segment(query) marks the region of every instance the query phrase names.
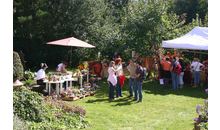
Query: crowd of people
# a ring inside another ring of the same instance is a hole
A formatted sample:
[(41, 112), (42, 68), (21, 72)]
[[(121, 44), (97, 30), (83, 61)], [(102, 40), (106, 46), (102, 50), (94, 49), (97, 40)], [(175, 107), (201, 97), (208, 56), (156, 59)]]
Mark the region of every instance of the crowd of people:
[[(121, 75), (124, 75), (123, 69), (121, 61), (123, 61), (122, 60), (116, 50), (113, 56), (113, 61), (109, 62), (108, 75), (109, 73), (107, 81), (110, 87), (109, 90), (109, 99), (111, 100), (115, 100), (120, 97), (123, 97), (122, 92), (122, 87), (119, 85), (120, 79), (119, 79)], [(141, 67), (141, 63), (142, 62), (138, 61), (135, 63), (134, 59), (132, 59), (131, 58), (130, 63), (127, 67), (128, 72), (130, 73), (129, 84), (129, 91), (130, 95), (127, 97), (133, 97), (133, 89), (134, 91), (134, 98), (132, 99), (133, 101), (142, 102), (142, 93), (143, 75), (143, 68)], [(114, 91), (116, 85), (116, 98), (114, 96)], [(134, 84), (134, 90), (133, 88), (132, 84), (133, 86)]]
[[(169, 57), (161, 56), (160, 59), (163, 70), (163, 77), (165, 82), (164, 84), (164, 88), (167, 89), (168, 87), (169, 80), (172, 79), (172, 82), (173, 90), (177, 90), (180, 88), (182, 89), (184, 85), (183, 76), (184, 78), (184, 72), (186, 68), (184, 63), (184, 59), (181, 57), (179, 58), (175, 56), (171, 59)], [(123, 69), (121, 63), (122, 58), (117, 58), (120, 56), (119, 55), (116, 50), (113, 56), (113, 61), (111, 61), (109, 65), (108, 72), (109, 75), (107, 80), (109, 85), (110, 85), (109, 95), (109, 99), (111, 100), (115, 100), (117, 98), (122, 97), (123, 97), (121, 93), (122, 89), (119, 85), (119, 75), (123, 75)], [(142, 102), (142, 94), (143, 74), (143, 68), (141, 67), (141, 63), (142, 62), (138, 61), (135, 63), (134, 59), (130, 59), (130, 63), (127, 67), (128, 72), (130, 73), (129, 84), (129, 94), (131, 94), (127, 97), (132, 97), (133, 95), (133, 89), (134, 91), (134, 96), (135, 94), (133, 101), (134, 101), (138, 100), (138, 102)], [(190, 62), (190, 67), (192, 83), (194, 83), (194, 88), (199, 87), (200, 79), (203, 76), (199, 74), (202, 72), (200, 71), (204, 69), (204, 64), (200, 63), (198, 58), (194, 58), (194, 59), (191, 64)], [(114, 89), (116, 85), (116, 98), (114, 96)], [(138, 99), (138, 94), (139, 95), (139, 101)], [(132, 84), (133, 86), (134, 84), (134, 90), (133, 88)], [(172, 60), (172, 62), (169, 61)]]
[[(164, 88), (167, 89), (168, 87), (169, 80), (172, 79), (172, 85), (174, 90), (178, 90), (178, 88), (183, 88), (184, 83), (183, 79), (185, 68), (184, 61), (182, 57), (179, 58), (175, 56), (174, 55), (171, 63), (170, 60), (172, 60), (168, 57), (162, 56), (160, 59), (163, 70), (163, 77), (165, 82), (164, 84)], [(116, 98), (123, 97), (122, 92), (122, 87), (120, 83), (121, 77), (124, 73), (123, 71), (122, 60), (116, 50), (113, 56), (113, 60), (109, 64), (108, 73), (108, 77), (107, 81), (110, 87), (109, 90), (109, 99), (112, 100), (116, 100)], [(135, 63), (135, 59), (131, 59), (130, 64), (126, 67), (128, 72), (130, 73), (129, 82), (128, 87), (129, 85), (129, 96), (127, 97), (133, 97), (134, 95), (133, 101), (142, 102), (142, 88), (144, 72), (140, 60)], [(198, 58), (194, 58), (194, 59), (190, 65), (192, 83), (194, 83), (194, 87), (199, 87), (201, 70), (205, 67), (204, 64), (200, 63)], [(47, 78), (45, 75), (45, 71), (48, 67), (45, 63), (41, 63), (41, 68), (37, 73), (36, 81), (37, 79), (37, 84), (42, 85), (46, 84), (44, 82)], [(68, 62), (62, 62), (57, 66), (56, 71), (62, 73), (67, 73), (66, 67), (68, 66)], [(115, 99), (114, 92), (116, 86), (116, 97)], [(65, 87), (65, 83), (64, 82), (63, 87)], [(176, 69), (180, 69), (177, 72)], [(133, 90), (133, 86), (134, 84), (134, 88)]]
[[(128, 72), (130, 73), (129, 84), (129, 91), (130, 95), (127, 97), (133, 97), (133, 90), (134, 90), (134, 95), (133, 101), (142, 102), (142, 93), (143, 75), (143, 69), (141, 66), (141, 62), (139, 61), (136, 62), (136, 65), (134, 59), (132, 59), (131, 58), (130, 63), (127, 67)], [(109, 64), (108, 73), (109, 75), (107, 81), (110, 86), (109, 93), (109, 99), (111, 100), (115, 100), (120, 97), (123, 97), (122, 92), (122, 88), (119, 84), (120, 79), (119, 79), (122, 74), (123, 76), (123, 68), (121, 63), (122, 59), (120, 58), (114, 57), (113, 59), (116, 61), (111, 61)], [(114, 96), (114, 91), (116, 85), (116, 98)], [(133, 89), (133, 85), (134, 85), (134, 89)], [(116, 52), (115, 54), (117, 54)]]
[[(170, 62), (170, 58), (168, 57), (163, 56), (160, 60), (161, 60), (161, 64), (163, 68), (163, 75), (165, 82), (164, 88), (166, 89), (168, 88), (168, 84), (170, 77), (172, 80), (172, 85), (174, 90), (178, 90), (176, 89), (180, 88), (182, 89), (184, 84), (183, 79), (185, 68), (184, 61), (182, 57), (179, 58), (175, 56), (174, 55), (173, 60), (174, 61)], [(205, 66), (203, 65), (205, 64), (200, 63), (198, 58), (194, 58), (194, 59), (190, 65), (191, 75), (192, 82), (194, 82), (194, 88), (199, 87), (200, 80), (200, 76), (201, 70), (203, 70)], [(176, 73), (174, 70), (177, 65), (179, 65), (181, 66), (180, 73)]]

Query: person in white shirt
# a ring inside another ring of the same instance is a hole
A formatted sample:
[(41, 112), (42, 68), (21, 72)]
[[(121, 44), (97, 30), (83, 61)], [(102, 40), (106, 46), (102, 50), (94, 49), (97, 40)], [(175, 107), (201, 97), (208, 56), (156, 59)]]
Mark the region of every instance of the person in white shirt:
[(45, 72), (45, 70), (49, 67), (45, 64), (47, 63), (41, 63), (40, 67), (41, 65), (41, 69), (37, 72), (36, 81), (37, 79), (37, 84), (39, 85), (43, 85), (46, 83), (42, 82), (46, 79)]
[(114, 95), (114, 90), (115, 86), (117, 83), (117, 79), (116, 74), (115, 76), (116, 70), (114, 68), (115, 62), (113, 61), (112, 60), (109, 64), (108, 73), (109, 75), (107, 81), (110, 86), (109, 93), (109, 99), (111, 100), (115, 100)]
[(57, 68), (56, 71), (59, 72), (63, 73), (67, 73), (67, 70), (65, 69), (68, 65), (68, 63), (66, 62), (62, 62), (64, 63), (60, 63)]
[(116, 58), (115, 60), (115, 64), (114, 69), (115, 67), (117, 74), (116, 72), (117, 76), (117, 81), (116, 92), (116, 96), (117, 98), (122, 97), (123, 97), (122, 92), (122, 87), (120, 87), (119, 82), (120, 75), (123, 75), (123, 71), (122, 62), (121, 64), (122, 59), (120, 58)]
[(199, 63), (199, 61), (197, 57), (195, 60), (196, 61), (191, 64), (191, 68), (193, 68), (194, 74), (194, 86), (192, 87), (199, 87), (199, 83), (200, 71), (201, 67), (200, 69), (201, 65), (203, 69), (205, 66), (203, 64)]

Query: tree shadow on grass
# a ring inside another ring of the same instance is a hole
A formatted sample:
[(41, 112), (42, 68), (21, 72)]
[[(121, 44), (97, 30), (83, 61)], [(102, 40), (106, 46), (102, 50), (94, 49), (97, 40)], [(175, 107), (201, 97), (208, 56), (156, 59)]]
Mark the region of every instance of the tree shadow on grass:
[(159, 83), (147, 82), (145, 82), (142, 86), (142, 92), (144, 93), (158, 95), (170, 95), (170, 94), (186, 96), (191, 97), (197, 98), (201, 98), (206, 99), (208, 96), (208, 94), (204, 91), (209, 87), (206, 85), (203, 87), (194, 88), (189, 84), (188, 83), (184, 84), (184, 85), (183, 89), (173, 90), (172, 88), (172, 84), (170, 84), (168, 85), (168, 89), (164, 89), (164, 85), (160, 85)]
[[(158, 83), (151, 82), (151, 80), (146, 78), (142, 86), (142, 93), (158, 95), (170, 95), (170, 94), (186, 96), (197, 98), (201, 98), (205, 99), (209, 96), (208, 95), (205, 91), (205, 88), (206, 90), (208, 86), (206, 84), (204, 87), (194, 88), (189, 84), (184, 84), (184, 88), (182, 89), (174, 90), (170, 89), (172, 88), (172, 84), (170, 84), (168, 85), (168, 89), (164, 89), (164, 85), (161, 85)], [(122, 88), (122, 92), (124, 97), (121, 97), (113, 101), (109, 100), (109, 86), (107, 82), (105, 81), (108, 79), (104, 78), (102, 80), (98, 82), (98, 86), (100, 86), (100, 88), (95, 91), (95, 95), (93, 96), (97, 99), (91, 100), (89, 100), (85, 103), (103, 102), (117, 102), (117, 104), (112, 106), (132, 105), (131, 104), (132, 100), (127, 97), (129, 95), (128, 86), (128, 78), (127, 80), (123, 86)], [(115, 89), (114, 91), (116, 91)], [(134, 86), (133, 87), (134, 89)], [(114, 95), (115, 97), (115, 94)]]

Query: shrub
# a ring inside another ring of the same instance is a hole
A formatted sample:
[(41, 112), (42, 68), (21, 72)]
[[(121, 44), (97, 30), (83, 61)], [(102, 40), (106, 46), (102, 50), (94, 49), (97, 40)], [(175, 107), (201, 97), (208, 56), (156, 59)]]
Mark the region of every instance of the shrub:
[(47, 96), (43, 102), (47, 107), (49, 109), (53, 111), (49, 111), (55, 115), (52, 115), (54, 122), (58, 122), (58, 124), (64, 124), (56, 128), (57, 129), (67, 129), (82, 128), (86, 128), (88, 124), (88, 121), (85, 120), (85, 117), (86, 111), (80, 107), (74, 105), (70, 103), (62, 101), (63, 100), (55, 100)]
[(28, 128), (26, 129), (34, 129), (38, 130), (39, 129), (62, 130), (80, 128), (86, 128), (89, 122), (85, 120), (85, 117), (86, 111), (81, 108), (82, 107), (74, 106), (73, 104), (65, 102), (61, 100), (56, 100), (51, 97), (43, 97), (39, 95), (37, 93), (27, 89), (23, 86), (22, 86), (20, 90), (21, 91), (14, 91), (13, 94), (13, 98), (14, 114), (17, 114), (24, 121)]
[(18, 53), (13, 51), (13, 82), (18, 79), (18, 80), (22, 79), (23, 75), (23, 65), (22, 64)]
[(28, 71), (27, 69), (24, 73), (24, 78), (29, 79), (34, 79), (36, 77), (37, 73), (35, 72), (31, 72), (30, 68)]
[(46, 116), (46, 110), (43, 104), (42, 103), (43, 98), (39, 96), (39, 94), (30, 90), (26, 89), (23, 85), (20, 89), (20, 91), (14, 91), (13, 94), (13, 98), (14, 114), (16, 114), (21, 118), (24, 120), (36, 121), (37, 122), (42, 121)]
[(13, 114), (13, 130), (27, 130), (28, 129), (26, 123), (25, 125), (25, 121), (24, 123), (16, 114)]

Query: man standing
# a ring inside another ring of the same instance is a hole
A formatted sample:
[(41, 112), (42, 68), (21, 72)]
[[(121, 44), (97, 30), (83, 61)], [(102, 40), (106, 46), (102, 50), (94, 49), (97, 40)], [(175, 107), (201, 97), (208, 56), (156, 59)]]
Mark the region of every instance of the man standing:
[(179, 63), (177, 60), (177, 58), (175, 55), (173, 58), (174, 60), (171, 64), (170, 73), (171, 71), (172, 81), (173, 89), (176, 90), (178, 90), (179, 84), (179, 76), (176, 72), (175, 74), (174, 71), (173, 71), (176, 65), (180, 64)]
[(132, 97), (133, 95), (133, 88), (132, 84), (134, 84), (135, 87), (136, 81), (136, 76), (135, 75), (137, 67), (136, 67), (134, 59), (132, 59), (131, 58), (130, 63), (127, 67), (128, 72), (130, 73), (129, 84), (129, 91), (130, 95), (127, 97)]
[(135, 90), (135, 96), (133, 100), (134, 101), (136, 101), (138, 96), (139, 93), (139, 101), (138, 99), (137, 104), (138, 102), (142, 102), (142, 91), (143, 77), (143, 68), (141, 66), (141, 62), (139, 61), (137, 61), (136, 64), (137, 67), (135, 75), (136, 77), (136, 82), (134, 92)]
[(119, 59), (118, 55), (118, 51), (115, 51), (114, 56), (113, 54), (113, 58), (114, 62), (118, 57)]

